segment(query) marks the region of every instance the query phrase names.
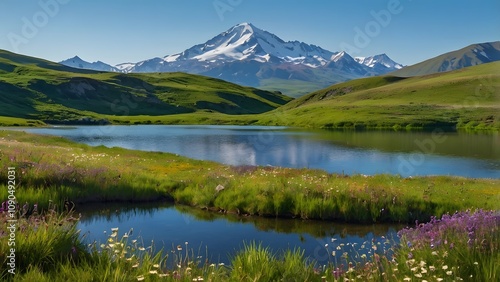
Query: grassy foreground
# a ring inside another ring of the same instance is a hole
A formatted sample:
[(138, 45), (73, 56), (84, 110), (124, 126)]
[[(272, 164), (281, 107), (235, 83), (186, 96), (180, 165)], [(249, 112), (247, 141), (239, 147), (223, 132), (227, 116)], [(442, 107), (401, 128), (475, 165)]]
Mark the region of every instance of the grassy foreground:
[(74, 143), (58, 137), (33, 135), (22, 132), (0, 131), (0, 199), (8, 199), (7, 167), (15, 167), (17, 177), (16, 198), (21, 203), (37, 203), (39, 207), (47, 207), (50, 202), (60, 205), (66, 200), (81, 204), (89, 202), (118, 202), (172, 200), (179, 203), (202, 208), (241, 214), (309, 219), (321, 219), (368, 223), (377, 222), (409, 222), (429, 220), (431, 216), (438, 216), (458, 210), (481, 208), (499, 210), (500, 206), (500, 179), (470, 179), (444, 176), (407, 178), (391, 175), (366, 176), (362, 175), (347, 176), (327, 173), (317, 170), (246, 166), (234, 167), (206, 161), (199, 161), (165, 153), (135, 151), (118, 148), (94, 147)]
[[(30, 207), (16, 213), (18, 227), (15, 256), (16, 264), (15, 275), (7, 270), (12, 254), (7, 245), (9, 235), (1, 229), (0, 236), (0, 260), (2, 264), (0, 278), (4, 281), (210, 281), (483, 281), (498, 281), (500, 277), (500, 217), (499, 213), (480, 211), (455, 213), (399, 232), (401, 243), (395, 243), (389, 240), (365, 242), (361, 244), (336, 244), (334, 240), (329, 244), (324, 245), (330, 256), (329, 264), (320, 265), (306, 257), (300, 249), (283, 251), (278, 254), (255, 243), (249, 243), (233, 257), (229, 266), (207, 260), (202, 256), (195, 256), (187, 241), (168, 252), (155, 250), (154, 245), (145, 246), (138, 241), (131, 230), (124, 233), (113, 227), (106, 242), (84, 245), (75, 224), (76, 220), (71, 213), (57, 214), (52, 207), (42, 215)], [(6, 212), (0, 212), (0, 219), (5, 228), (9, 218)], [(356, 254), (350, 258), (345, 250), (363, 251), (362, 255)]]
[[(16, 276), (8, 272), (9, 213), (1, 210), (0, 217), (3, 227), (0, 233), (0, 279), (18, 281), (345, 281), (462, 281), (494, 281), (500, 279), (500, 217), (497, 212), (454, 212), (480, 208), (500, 211), (500, 180), (434, 177), (402, 178), (398, 176), (380, 175), (371, 177), (328, 174), (322, 171), (261, 167), (232, 167), (205, 161), (196, 161), (170, 154), (135, 151), (116, 148), (94, 147), (74, 143), (58, 137), (34, 135), (16, 131), (0, 131), (0, 199), (8, 199), (7, 168), (15, 166), (17, 207), (16, 254)], [(325, 246), (330, 255), (330, 263), (320, 266), (305, 256), (301, 250), (287, 250), (277, 253), (251, 242), (233, 258), (228, 266), (193, 255), (188, 243), (167, 252), (143, 245), (132, 232), (112, 228), (107, 242), (85, 245), (75, 223), (79, 220), (63, 206), (67, 199), (79, 204), (96, 201), (150, 201), (169, 199), (177, 202), (205, 208), (268, 216), (291, 216), (303, 218), (337, 219), (356, 222), (396, 221), (400, 222), (431, 221), (399, 232), (401, 244), (389, 240), (365, 242), (361, 245), (337, 244), (333, 241)], [(369, 249), (368, 255), (348, 256), (346, 250), (351, 248), (355, 250)]]

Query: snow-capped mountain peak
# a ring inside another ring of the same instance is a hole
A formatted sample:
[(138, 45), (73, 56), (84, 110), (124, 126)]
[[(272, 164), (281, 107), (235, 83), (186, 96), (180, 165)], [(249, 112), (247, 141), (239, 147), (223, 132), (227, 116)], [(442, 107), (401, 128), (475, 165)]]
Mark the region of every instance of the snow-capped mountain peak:
[(358, 57), (354, 58), (357, 62), (366, 66), (370, 68), (383, 67), (394, 70), (403, 68), (404, 66), (400, 64), (395, 62), (391, 59), (385, 54), (385, 53), (377, 55), (368, 57)]
[(222, 61), (226, 62), (239, 61), (247, 61), (268, 62), (274, 58), (275, 60), (297, 64), (306, 64), (311, 67), (316, 67), (325, 65), (333, 53), (316, 46), (297, 41), (285, 42), (280, 38), (273, 34), (258, 28), (250, 23), (241, 23), (214, 37), (203, 44), (197, 45), (180, 53), (174, 55), (170, 55), (163, 58), (166, 63), (172, 63), (189, 60), (198, 60), (196, 61), (212, 64), (218, 64)]
[(133, 68), (136, 64), (134, 63), (130, 63), (131, 62), (127, 63), (122, 63), (115, 66), (115, 68), (116, 68), (122, 72), (129, 72), (129, 70)]
[(331, 56), (331, 61), (336, 62), (337, 62), (346, 56), (346, 55), (349, 56), (345, 51), (341, 51), (336, 53)]

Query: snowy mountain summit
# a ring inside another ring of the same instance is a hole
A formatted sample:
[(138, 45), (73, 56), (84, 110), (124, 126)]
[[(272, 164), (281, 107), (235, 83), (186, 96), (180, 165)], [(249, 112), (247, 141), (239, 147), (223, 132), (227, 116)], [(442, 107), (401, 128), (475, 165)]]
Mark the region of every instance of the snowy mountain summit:
[(235, 26), (202, 44), (196, 45), (180, 53), (163, 57), (162, 59), (156, 58), (140, 62), (134, 66), (124, 69), (124, 71), (129, 72), (172, 71), (202, 72), (221, 65), (237, 61), (242, 62), (253, 62), (276, 64), (282, 63), (301, 64), (313, 68), (321, 67), (327, 64), (335, 53), (314, 45), (311, 45), (297, 41), (286, 42), (275, 35), (271, 33), (258, 28), (249, 23), (243, 23)]
[[(384, 54), (363, 58), (353, 58), (345, 52), (334, 52), (326, 50), (318, 46), (296, 41), (285, 42), (277, 36), (267, 31), (258, 28), (250, 23), (240, 23), (221, 33), (204, 43), (196, 45), (180, 53), (154, 58), (136, 63), (125, 63), (114, 66), (112, 71), (127, 72), (172, 72), (177, 71), (205, 75), (223, 79), (240, 84), (259, 87), (267, 79), (266, 85), (284, 80), (291, 80), (301, 83), (318, 86), (327, 86), (333, 83), (361, 77), (384, 74), (403, 67)], [(80, 63), (76, 66), (68, 63), (71, 59), (61, 62), (62, 63), (74, 67), (81, 67), (95, 69), (93, 65)]]
[(377, 55), (368, 57), (356, 57), (355, 59), (358, 63), (362, 64), (371, 68), (379, 67), (382, 66), (393, 70), (400, 69), (404, 67), (402, 64), (397, 63), (392, 60), (385, 54), (379, 54), (381, 55)]
[(251, 60), (264, 63), (271, 61), (276, 62), (280, 61), (291, 62), (304, 62), (306, 58), (311, 59), (310, 66), (315, 67), (323, 65), (329, 60), (333, 53), (316, 46), (303, 43), (297, 41), (289, 42), (285, 42), (275, 35), (260, 29), (249, 23), (243, 23), (237, 25), (213, 38), (205, 43), (193, 47), (180, 54), (165, 57), (166, 61), (184, 60), (193, 59), (200, 61), (204, 61), (213, 62), (222, 60), (226, 62), (236, 61)]

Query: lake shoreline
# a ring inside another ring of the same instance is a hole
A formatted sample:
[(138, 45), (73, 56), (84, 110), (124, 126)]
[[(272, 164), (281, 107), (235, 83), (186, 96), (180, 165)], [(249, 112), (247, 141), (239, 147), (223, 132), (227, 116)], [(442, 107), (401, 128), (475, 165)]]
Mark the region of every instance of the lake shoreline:
[(379, 131), (327, 130), (273, 126), (198, 125), (107, 125), (105, 126), (57, 126), (49, 128), (19, 128), (19, 130), (38, 134), (45, 134), (62, 137), (92, 146), (120, 147), (134, 150), (167, 152), (199, 160), (207, 160), (234, 166), (245, 165), (319, 169), (327, 172), (348, 175), (362, 174), (366, 175), (387, 174), (399, 175), (403, 177), (433, 175), (461, 176), (471, 178), (500, 178), (500, 152), (493, 150), (497, 135), (446, 132), (440, 131), (399, 132), (391, 130)]
[[(310, 129), (344, 130), (367, 131), (383, 131), (388, 130), (402, 132), (411, 132), (432, 131), (437, 130), (447, 132), (453, 132), (488, 133), (497, 134), (500, 130), (499, 126), (489, 125), (479, 122), (470, 122), (466, 124), (424, 121), (405, 122), (401, 123), (385, 121), (387, 122), (374, 124), (370, 121), (345, 120), (339, 123), (319, 124), (311, 123), (306, 125), (293, 122), (287, 122), (280, 118), (274, 121), (272, 118), (259, 119), (259, 116), (245, 115), (205, 114), (199, 113), (192, 114), (183, 114), (159, 116), (122, 116), (110, 117), (82, 118), (74, 120), (38, 120), (19, 118), (13, 118), (0, 116), (0, 127), (42, 127), (65, 126), (79, 126), (83, 125), (90, 126), (115, 125), (236, 125), (283, 126)], [(279, 114), (269, 114), (271, 117)]]

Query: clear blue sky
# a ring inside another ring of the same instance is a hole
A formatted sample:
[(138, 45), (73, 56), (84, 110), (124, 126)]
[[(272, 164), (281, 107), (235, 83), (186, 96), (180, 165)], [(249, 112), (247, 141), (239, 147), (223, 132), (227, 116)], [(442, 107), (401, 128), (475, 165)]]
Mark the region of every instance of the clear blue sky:
[[(346, 48), (354, 56), (365, 56), (386, 53), (395, 61), (409, 65), (440, 54), (476, 43), (500, 40), (500, 0), (439, 0), (339, 0), (335, 1), (321, 0), (296, 1), (290, 0), (136, 0), (0, 0), (0, 48), (54, 61), (60, 61), (76, 55), (87, 61), (101, 60), (111, 64), (131, 62), (178, 53), (196, 44), (204, 42), (238, 23), (249, 22), (260, 28), (274, 33), (285, 41), (296, 40), (320, 46), (331, 51), (339, 51)], [(378, 22), (373, 15), (380, 12), (385, 15), (390, 14), (390, 20), (383, 16)], [(362, 30), (366, 35), (364, 42), (357, 31)], [(42, 3), (47, 3), (45, 10)]]

